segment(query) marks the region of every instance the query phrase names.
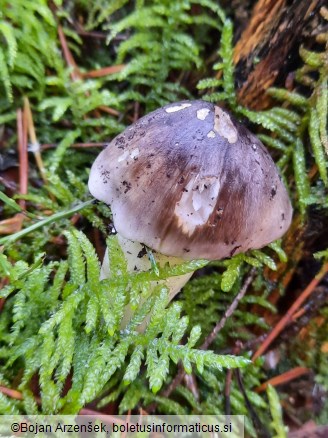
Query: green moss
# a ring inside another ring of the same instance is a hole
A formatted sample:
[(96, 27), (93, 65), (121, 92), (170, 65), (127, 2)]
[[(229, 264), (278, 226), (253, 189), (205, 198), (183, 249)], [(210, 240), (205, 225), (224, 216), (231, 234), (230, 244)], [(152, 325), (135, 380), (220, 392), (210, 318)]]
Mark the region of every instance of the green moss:
[[(224, 102), (237, 117), (246, 117), (274, 155), (291, 195), (295, 208), (307, 222), (309, 206), (327, 210), (327, 67), (325, 53), (300, 50), (304, 65), (295, 73), (301, 87), (294, 92), (274, 88), (268, 91), (278, 104), (267, 111), (255, 112), (238, 105), (234, 80), (233, 49), (233, 24), (216, 2), (210, 0), (148, 1), (104, 0), (57, 3), (52, 10), (44, 0), (9, 2), (0, 0), (0, 123), (3, 127), (5, 153), (16, 147), (16, 112), (27, 95), (31, 105), (38, 142), (55, 145), (42, 153), (46, 171), (44, 184), (31, 156), (28, 194), (8, 198), (2, 185), (0, 199), (4, 204), (3, 219), (21, 212), (17, 199), (26, 199), (28, 211), (21, 232), (1, 237), (0, 270), (7, 282), (0, 294), (6, 299), (0, 318), (1, 384), (22, 391), (23, 401), (14, 401), (0, 393), (0, 413), (76, 413), (85, 405), (97, 399), (100, 407), (115, 401), (119, 413), (155, 402), (161, 413), (224, 413), (225, 368), (239, 368), (247, 396), (265, 425), (273, 419), (271, 431), (279, 436), (284, 434), (276, 394), (269, 389), (269, 403), (254, 390), (267, 375), (262, 360), (248, 366), (248, 353), (239, 357), (226, 354), (236, 339), (248, 342), (254, 338), (254, 328), (268, 330), (268, 326), (253, 309), (257, 306), (271, 312), (277, 311), (267, 298), (274, 287), (283, 292), (283, 280), (268, 283), (263, 270), (275, 270), (278, 263), (288, 261), (279, 241), (260, 251), (252, 251), (221, 262), (192, 261), (173, 268), (166, 267), (129, 275), (115, 237), (108, 235), (109, 209), (101, 203), (93, 204), (87, 189), (88, 170), (97, 152), (94, 148), (73, 149), (73, 144), (84, 142), (106, 143), (134, 118), (175, 99), (199, 97), (195, 83), (204, 99)], [(232, 301), (252, 266), (258, 268), (252, 291), (246, 295), (213, 344), (214, 352), (198, 349)], [(166, 287), (159, 287), (150, 295), (150, 282), (197, 270), (203, 271), (185, 286), (180, 298), (169, 305)], [(318, 345), (300, 364), (315, 368), (317, 383), (324, 387), (327, 377), (326, 356), (320, 350), (327, 332), (326, 324), (314, 335)], [(200, 399), (182, 384), (167, 398), (158, 391), (174, 379), (178, 362), (197, 379)], [(91, 242), (94, 228), (98, 230), (109, 246), (112, 278), (99, 281), (100, 261)], [(230, 400), (232, 414), (248, 413), (246, 400), (234, 379), (231, 388)], [(80, 70), (73, 75), (73, 68), (67, 66), (58, 34), (59, 23)], [(81, 73), (123, 63), (124, 67), (119, 73), (95, 78), (85, 78)], [(119, 328), (127, 304), (135, 310), (126, 331)], [(37, 377), (40, 387), (41, 406), (35, 403), (31, 382)], [(77, 16), (87, 32), (95, 32), (91, 38), (76, 33)], [(141, 334), (135, 330), (151, 314), (147, 330)], [(246, 422), (248, 434), (257, 436), (249, 417)], [(314, 165), (318, 170), (315, 178), (310, 171)]]

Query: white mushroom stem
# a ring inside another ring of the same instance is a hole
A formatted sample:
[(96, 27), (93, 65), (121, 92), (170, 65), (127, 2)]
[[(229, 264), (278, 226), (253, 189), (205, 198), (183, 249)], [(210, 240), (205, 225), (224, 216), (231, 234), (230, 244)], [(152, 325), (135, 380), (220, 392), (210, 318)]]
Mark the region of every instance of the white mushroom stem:
[[(128, 273), (133, 273), (149, 271), (151, 268), (151, 263), (146, 253), (144, 256), (144, 246), (138, 242), (136, 242), (126, 239), (118, 234), (117, 238), (126, 260)], [(165, 285), (169, 290), (169, 300), (171, 301), (175, 296), (189, 280), (193, 273), (193, 272), (182, 275), (171, 277), (165, 280), (161, 280), (152, 282), (152, 289), (161, 284)], [(161, 267), (168, 263), (171, 267), (180, 264), (184, 261), (179, 258), (166, 256), (153, 251), (154, 258), (158, 266)], [(107, 279), (110, 275), (110, 261), (108, 255), (108, 250), (106, 249), (101, 271), (100, 279)], [(122, 320), (121, 327), (122, 329), (126, 327), (130, 320), (133, 314), (133, 311), (129, 305), (126, 308), (124, 316)], [(144, 331), (151, 315), (141, 324), (138, 329), (140, 332)]]

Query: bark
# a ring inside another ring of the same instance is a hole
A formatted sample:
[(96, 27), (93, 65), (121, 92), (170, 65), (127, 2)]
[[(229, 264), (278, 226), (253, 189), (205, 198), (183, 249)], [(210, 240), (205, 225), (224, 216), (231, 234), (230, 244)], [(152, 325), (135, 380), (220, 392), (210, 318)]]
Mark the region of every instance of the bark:
[(235, 47), (234, 54), (234, 61), (236, 65), (236, 78), (238, 90), (238, 98), (240, 103), (250, 108), (258, 110), (268, 107), (270, 103), (270, 98), (265, 96), (265, 91), (274, 84), (279, 74), (287, 74), (288, 70), (293, 70), (294, 56), (298, 51), (305, 30), (310, 21), (324, 3), (324, 0), (258, 0), (255, 6), (250, 20)]

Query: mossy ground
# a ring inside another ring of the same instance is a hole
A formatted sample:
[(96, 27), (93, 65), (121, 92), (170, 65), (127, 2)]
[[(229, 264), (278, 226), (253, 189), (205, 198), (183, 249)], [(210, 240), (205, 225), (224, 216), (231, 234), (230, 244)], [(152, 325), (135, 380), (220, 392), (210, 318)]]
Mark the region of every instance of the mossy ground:
[[(284, 436), (279, 400), (271, 387), (266, 395), (263, 385), (271, 380), (283, 402), (284, 421), (293, 429), (310, 419), (327, 424), (328, 354), (327, 261), (328, 257), (327, 216), (327, 76), (327, 10), (323, 8), (312, 16), (317, 30), (306, 37), (306, 46), (297, 47), (294, 57), (262, 99), (270, 98), (270, 107), (262, 111), (246, 108), (238, 92), (244, 81), (234, 63), (234, 35), (241, 35), (239, 16), (209, 0), (95, 1), (44, 1), (0, 0), (0, 131), (1, 247), (0, 260), (2, 296), (0, 326), (0, 413), (75, 413), (87, 406), (112, 413), (151, 408), (162, 413), (245, 414), (248, 435), (259, 436), (261, 429)], [(166, 103), (188, 98), (204, 98), (226, 106), (263, 140), (275, 160), (288, 187), (295, 211), (293, 223), (285, 238), (260, 251), (209, 264), (202, 260), (183, 264), (173, 274), (199, 269), (175, 301), (168, 306), (165, 287), (149, 297), (151, 280), (173, 275), (169, 268), (131, 276), (125, 272), (125, 264), (114, 237), (110, 235), (111, 214), (106, 205), (92, 203), (86, 185), (91, 164), (103, 145), (142, 115)], [(99, 268), (106, 240), (112, 255), (112, 278), (99, 282)], [(210, 335), (249, 278), (248, 291), (213, 339)], [(129, 302), (136, 312), (126, 333), (119, 330), (124, 307)], [(135, 328), (151, 310), (151, 323), (143, 335), (136, 334)], [(276, 326), (295, 302), (299, 303), (279, 331)], [(264, 349), (266, 334), (271, 333), (270, 344)], [(247, 5), (244, 11), (249, 18), (252, 10)], [(183, 380), (184, 372), (190, 373), (191, 379)]]

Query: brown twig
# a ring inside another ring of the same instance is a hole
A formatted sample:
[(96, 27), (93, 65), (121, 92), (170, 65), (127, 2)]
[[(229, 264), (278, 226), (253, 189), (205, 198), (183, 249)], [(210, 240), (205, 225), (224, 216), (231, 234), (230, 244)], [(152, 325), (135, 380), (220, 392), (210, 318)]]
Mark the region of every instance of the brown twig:
[(125, 67), (125, 64), (112, 65), (114, 66), (104, 67), (96, 70), (92, 70), (84, 73), (80, 73), (83, 78), (93, 78), (102, 77), (113, 74), (118, 73)]
[(138, 120), (140, 116), (139, 117), (140, 109), (140, 103), (136, 101), (134, 105), (134, 112), (133, 119), (133, 123), (137, 122), (137, 120)]
[(304, 315), (306, 311), (304, 307), (301, 308), (292, 315), (292, 319), (293, 323), (295, 321)]
[(268, 385), (277, 386), (283, 384), (284, 384), (301, 376), (310, 373), (311, 370), (307, 368), (303, 367), (296, 367), (286, 372), (272, 378), (268, 380), (255, 389), (255, 391), (259, 393), (265, 391), (268, 386)]
[(185, 374), (184, 379), (185, 385), (190, 391), (193, 395), (196, 400), (199, 401), (199, 392), (197, 383), (196, 378), (194, 374)]
[(317, 276), (313, 279), (296, 300), (286, 313), (280, 320), (269, 334), (262, 344), (260, 346), (253, 356), (252, 360), (254, 361), (266, 351), (273, 341), (281, 332), (285, 327), (291, 320), (294, 314), (311, 294), (312, 294), (317, 286), (323, 278), (328, 272), (328, 261), (322, 267)]
[(231, 415), (231, 411), (230, 394), (232, 378), (232, 369), (228, 369), (226, 374), (225, 385), (224, 393), (225, 405), (225, 415)]
[[(178, 385), (180, 385), (186, 373), (182, 365), (180, 363), (178, 367), (178, 372), (172, 381), (169, 385), (160, 395), (166, 398), (169, 397)], [(148, 412), (151, 412), (149, 409)]]
[(23, 398), (22, 393), (16, 390), (11, 389), (3, 386), (0, 386), (0, 392), (5, 395), (11, 398), (18, 400), (22, 400)]
[(72, 54), (68, 46), (66, 38), (62, 28), (61, 25), (58, 25), (58, 34), (61, 45), (63, 51), (64, 57), (68, 66), (72, 68), (71, 77), (73, 81), (75, 81), (79, 79), (81, 79), (81, 74), (76, 63)]
[(120, 112), (112, 108), (105, 106), (102, 105), (98, 107), (98, 109), (111, 115), (119, 116), (120, 114)]
[[(27, 142), (27, 137), (26, 120), (25, 113), (23, 113), (21, 109), (17, 109), (17, 144), (19, 159), (19, 193), (23, 195), (27, 194), (28, 190), (28, 165)], [(13, 217), (0, 221), (0, 234), (12, 234), (20, 230), (21, 230), (25, 215), (21, 213), (16, 213)], [(18, 202), (20, 207), (25, 211), (26, 205), (26, 201), (21, 198)]]
[[(28, 188), (28, 164), (27, 141), (27, 137), (26, 120), (23, 113), (21, 109), (17, 109), (17, 130), (18, 142), (19, 164), (19, 193), (24, 195), (27, 194)], [(25, 200), (19, 200), (19, 204), (21, 208), (25, 209), (26, 204)]]
[(107, 34), (105, 33), (93, 31), (87, 31), (81, 28), (77, 30), (77, 34), (82, 36), (87, 37), (101, 39), (105, 39), (107, 38)]
[(31, 110), (29, 100), (27, 97), (24, 97), (24, 112), (26, 113), (28, 132), (32, 151), (34, 155), (38, 169), (45, 184), (47, 184), (47, 180), (44, 165), (40, 151), (40, 145), (37, 139)]
[(231, 304), (224, 314), (223, 318), (218, 322), (211, 332), (207, 337), (204, 342), (199, 349), (206, 350), (209, 346), (214, 341), (218, 334), (223, 328), (227, 320), (233, 313), (236, 309), (240, 301), (244, 296), (249, 286), (254, 278), (256, 270), (253, 267), (240, 290), (233, 300)]

